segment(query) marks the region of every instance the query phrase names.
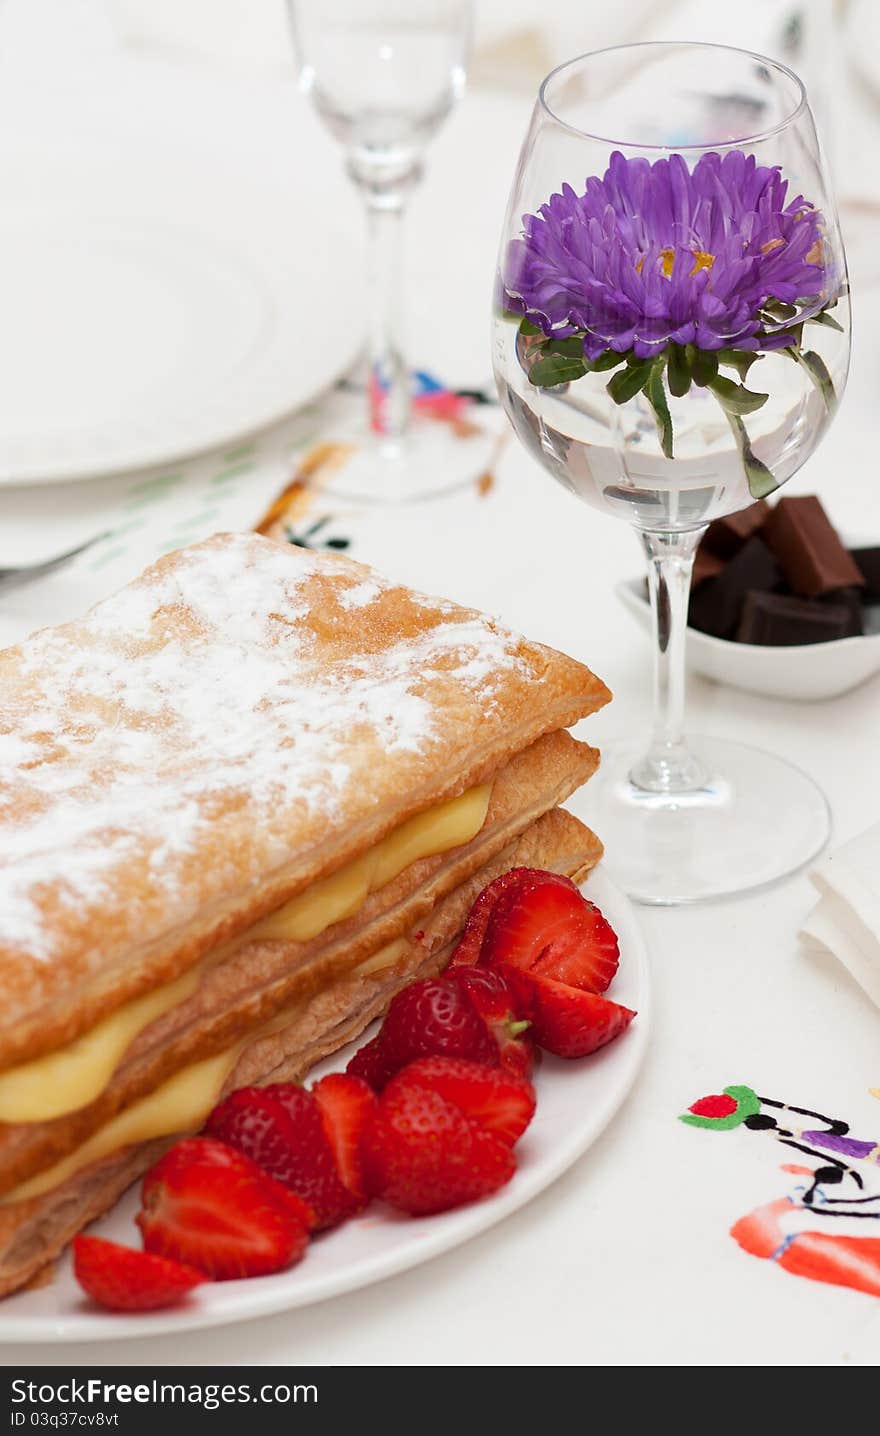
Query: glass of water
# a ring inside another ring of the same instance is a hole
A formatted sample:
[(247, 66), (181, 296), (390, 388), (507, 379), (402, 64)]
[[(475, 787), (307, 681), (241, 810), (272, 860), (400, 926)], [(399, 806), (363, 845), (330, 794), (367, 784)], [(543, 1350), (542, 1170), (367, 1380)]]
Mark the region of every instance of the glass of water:
[(850, 326), (846, 264), (830, 185), (803, 86), (791, 70), (759, 56), (721, 46), (671, 43), (624, 46), (582, 57), (559, 68), (543, 83), (520, 157), (504, 225), (495, 291), (493, 362), (500, 398), (519, 438), (543, 469), (586, 505), (633, 525), (647, 560), (655, 645), (655, 715), (652, 741), (619, 745), (604, 764), (594, 821), (607, 847), (609, 868), (636, 898), (659, 903), (694, 901), (758, 887), (803, 865), (822, 847), (830, 830), (826, 800), (811, 779), (780, 757), (727, 740), (684, 738), (685, 636), (693, 555), (707, 523), (773, 493), (811, 456), (833, 417), (847, 378)]
[(462, 479), (450, 435), (445, 442), (437, 424), (428, 435), (412, 425), (411, 376), (403, 342), (401, 233), (407, 198), (421, 177), (424, 150), (463, 93), (472, 35), (472, 0), (288, 0), (301, 84), (332, 134), (343, 147), (347, 171), (363, 197), (368, 223), (368, 403), (354, 457), (332, 484), (333, 490), (364, 501), (405, 503), (456, 486)]

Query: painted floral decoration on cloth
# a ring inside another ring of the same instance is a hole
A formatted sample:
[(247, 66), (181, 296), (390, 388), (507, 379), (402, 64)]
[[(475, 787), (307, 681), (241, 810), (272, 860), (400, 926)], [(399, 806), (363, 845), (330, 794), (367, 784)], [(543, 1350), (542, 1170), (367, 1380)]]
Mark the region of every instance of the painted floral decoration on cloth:
[[(754, 157), (734, 148), (723, 155), (705, 152), (691, 169), (679, 153), (654, 161), (613, 152), (605, 176), (590, 176), (581, 195), (567, 184), (534, 214), (524, 215), (522, 234), (508, 246), (501, 277), (503, 309), (520, 319), (521, 357), (531, 382), (540, 388), (570, 383), (589, 373), (616, 370), (606, 388), (618, 405), (643, 392), (654, 413), (664, 455), (674, 458), (674, 436), (666, 391), (683, 398), (694, 386), (712, 391), (728, 417), (756, 497), (776, 487), (773, 476), (751, 451), (742, 418), (761, 407), (769, 396), (744, 386), (750, 366), (764, 353), (780, 349), (805, 368), (830, 409), (836, 400), (830, 376), (819, 354), (804, 348), (804, 324), (815, 322), (841, 328), (828, 312), (844, 291), (823, 239), (823, 215), (803, 196), (787, 199), (789, 186), (779, 166), (759, 166)], [(734, 370), (739, 380), (721, 374), (723, 368)]]

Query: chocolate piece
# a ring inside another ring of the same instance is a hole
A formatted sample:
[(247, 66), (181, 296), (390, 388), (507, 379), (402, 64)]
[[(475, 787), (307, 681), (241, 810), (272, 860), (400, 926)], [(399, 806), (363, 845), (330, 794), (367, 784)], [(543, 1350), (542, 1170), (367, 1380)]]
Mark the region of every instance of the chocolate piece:
[(759, 500), (744, 509), (713, 521), (709, 526), (700, 546), (723, 558), (733, 557), (763, 526), (772, 510), (765, 500)]
[(864, 631), (864, 610), (862, 590), (852, 587), (832, 591), (814, 601), (826, 605), (842, 606), (846, 609), (848, 616), (848, 622), (846, 632), (841, 636), (861, 636)]
[(880, 547), (866, 547), (849, 550), (850, 556), (855, 562), (865, 581), (865, 600), (871, 602), (880, 602)]
[(705, 549), (701, 543), (696, 552), (692, 571), (691, 588), (696, 587), (709, 578), (715, 577), (723, 571), (726, 562), (720, 557)]
[(720, 638), (733, 638), (739, 623), (746, 593), (751, 590), (772, 590), (782, 582), (782, 574), (773, 556), (761, 538), (753, 536), (716, 577), (706, 580), (690, 594), (689, 625)]
[(767, 646), (791, 646), (825, 642), (846, 636), (850, 615), (845, 605), (821, 602), (775, 593), (751, 591), (745, 596), (741, 620), (736, 636), (738, 642)]
[(796, 594), (811, 598), (844, 587), (864, 587), (864, 579), (855, 562), (841, 542), (817, 496), (783, 497), (772, 510), (763, 528), (763, 537), (775, 555), (789, 585)]

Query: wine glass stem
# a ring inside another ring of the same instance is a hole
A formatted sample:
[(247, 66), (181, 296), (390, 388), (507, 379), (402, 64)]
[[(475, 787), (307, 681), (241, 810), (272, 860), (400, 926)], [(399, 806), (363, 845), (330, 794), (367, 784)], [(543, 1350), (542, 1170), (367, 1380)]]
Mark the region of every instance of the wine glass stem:
[(369, 407), (370, 427), (377, 435), (393, 440), (401, 438), (408, 429), (410, 414), (410, 379), (402, 341), (401, 308), (402, 270), (401, 257), (404, 202), (402, 192), (384, 189), (367, 193), (368, 241), (367, 270), (369, 313)]
[(696, 549), (705, 528), (684, 532), (639, 531), (647, 560), (654, 650), (654, 703), (653, 734), (648, 752), (633, 768), (629, 778), (637, 787), (656, 793), (682, 793), (701, 788), (708, 779), (703, 767), (689, 750), (684, 737), (686, 681), (685, 655), (687, 620), (692, 571)]

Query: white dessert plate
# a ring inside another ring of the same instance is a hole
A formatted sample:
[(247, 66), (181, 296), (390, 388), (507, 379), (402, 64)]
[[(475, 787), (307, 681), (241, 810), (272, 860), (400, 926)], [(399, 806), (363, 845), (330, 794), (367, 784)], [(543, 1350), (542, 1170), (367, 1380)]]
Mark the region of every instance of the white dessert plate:
[[(646, 1047), (650, 1018), (649, 970), (644, 940), (629, 901), (601, 870), (591, 876), (583, 889), (606, 913), (620, 939), (621, 967), (608, 996), (638, 1010), (638, 1017), (618, 1040), (587, 1059), (569, 1062), (546, 1057), (537, 1073), (538, 1108), (533, 1123), (517, 1148), (519, 1168), (511, 1183), (491, 1199), (434, 1217), (413, 1219), (376, 1204), (340, 1229), (315, 1239), (300, 1265), (276, 1276), (206, 1285), (196, 1291), (186, 1305), (152, 1313), (127, 1315), (103, 1313), (85, 1299), (73, 1280), (69, 1255), (63, 1259), (52, 1285), (11, 1297), (0, 1305), (0, 1341), (9, 1343), (104, 1341), (226, 1324), (307, 1305), (377, 1282), (448, 1251), (502, 1220), (553, 1182), (594, 1142), (618, 1110), (634, 1082)], [(133, 1219), (138, 1206), (136, 1189), (91, 1231), (131, 1245), (139, 1245)], [(341, 1069), (349, 1054), (346, 1049), (315, 1071)]]
[[(689, 627), (687, 634), (687, 665), (689, 669), (709, 679), (764, 696), (803, 701), (813, 701), (830, 698), (846, 693), (880, 672), (880, 633), (873, 633), (816, 644), (787, 646), (764, 646), (723, 640)], [(615, 586), (616, 596), (645, 630), (651, 630), (650, 605), (644, 593), (642, 578), (619, 581)]]

